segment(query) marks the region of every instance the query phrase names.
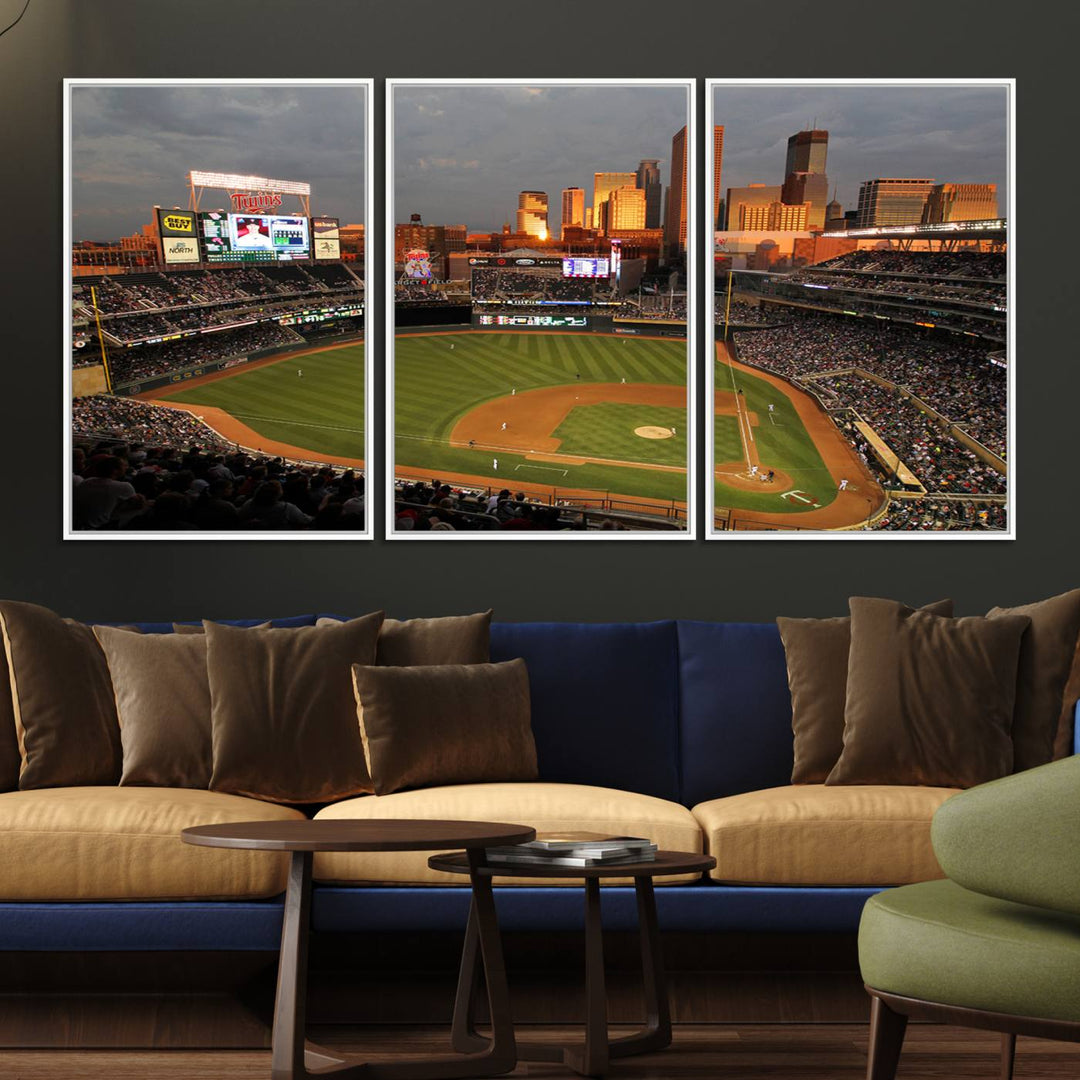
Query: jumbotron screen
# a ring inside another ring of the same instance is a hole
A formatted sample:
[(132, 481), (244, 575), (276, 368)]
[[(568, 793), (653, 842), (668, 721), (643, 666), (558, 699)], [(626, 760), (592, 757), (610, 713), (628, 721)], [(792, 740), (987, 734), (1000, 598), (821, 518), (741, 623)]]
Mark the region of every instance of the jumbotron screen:
[(562, 277), (581, 278), (606, 278), (610, 276), (610, 263), (608, 258), (585, 258), (571, 257), (562, 259)]
[(211, 213), (200, 213), (200, 231), (207, 263), (230, 263), (305, 260), (311, 258), (309, 224), (307, 217), (265, 215)]

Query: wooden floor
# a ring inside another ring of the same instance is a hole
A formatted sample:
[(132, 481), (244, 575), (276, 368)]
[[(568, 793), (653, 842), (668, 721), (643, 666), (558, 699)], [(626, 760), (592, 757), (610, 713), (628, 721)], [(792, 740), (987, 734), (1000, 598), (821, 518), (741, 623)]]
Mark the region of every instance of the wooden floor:
[[(679, 1025), (673, 1046), (662, 1053), (616, 1062), (610, 1076), (637, 1080), (863, 1080), (868, 1029), (863, 1025), (840, 1024), (784, 1025)], [(218, 1080), (268, 1080), (269, 1052), (228, 1052), (0, 1051), (0, 1080)], [(998, 1035), (918, 1023), (909, 1028), (897, 1080), (994, 1080), (998, 1075)], [(385, 1060), (446, 1050), (446, 1028), (391, 1027), (325, 1028), (314, 1033), (324, 1046)], [(1053, 1080), (1080, 1077), (1080, 1046), (1023, 1038), (1018, 1044), (1016, 1080)], [(523, 1064), (511, 1075), (516, 1078), (569, 1078), (576, 1075), (556, 1065)], [(564, 1041), (574, 1038), (575, 1028), (528, 1027), (528, 1038)]]

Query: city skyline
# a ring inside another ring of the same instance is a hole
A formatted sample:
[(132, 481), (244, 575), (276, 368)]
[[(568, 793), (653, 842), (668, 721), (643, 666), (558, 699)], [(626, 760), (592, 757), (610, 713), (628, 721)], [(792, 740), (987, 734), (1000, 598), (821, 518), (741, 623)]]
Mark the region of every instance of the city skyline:
[[(505, 222), (514, 225), (519, 191), (546, 191), (551, 206), (558, 207), (562, 189), (577, 186), (586, 191), (586, 205), (591, 208), (595, 172), (635, 172), (641, 160), (658, 159), (664, 188), (670, 183), (671, 138), (688, 121), (687, 89), (679, 86), (530, 86), (506, 85), (402, 86), (394, 88), (394, 209), (397, 222), (407, 221), (411, 213), (420, 213), (427, 224), (464, 224), (472, 232), (500, 231)], [(548, 222), (557, 236), (558, 222)]]
[[(151, 222), (153, 205), (188, 207), (187, 173), (192, 169), (257, 175), (310, 182), (312, 189), (311, 213), (338, 217), (343, 224), (364, 221), (365, 88), (361, 86), (148, 86), (72, 87), (71, 126), (72, 202), (72, 239), (114, 242)], [(225, 192), (207, 191), (201, 209), (227, 208)], [(292, 212), (295, 200), (288, 196), (283, 211)]]
[(725, 126), (722, 191), (755, 183), (783, 185), (789, 137), (812, 127), (828, 131), (828, 199), (835, 194), (845, 211), (856, 209), (860, 185), (863, 181), (888, 177), (932, 177), (938, 182), (997, 183), (1000, 213), (1008, 206), (1007, 91), (999, 86), (913, 86), (852, 84), (844, 85), (726, 85), (713, 87), (714, 123)]

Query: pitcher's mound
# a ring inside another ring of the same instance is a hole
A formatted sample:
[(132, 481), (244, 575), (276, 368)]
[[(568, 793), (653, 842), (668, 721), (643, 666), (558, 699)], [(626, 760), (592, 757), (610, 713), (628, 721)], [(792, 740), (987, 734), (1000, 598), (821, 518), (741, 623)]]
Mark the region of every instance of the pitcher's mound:
[(673, 432), (668, 428), (650, 425), (636, 427), (634, 432), (637, 436), (648, 439), (667, 439), (673, 437)]

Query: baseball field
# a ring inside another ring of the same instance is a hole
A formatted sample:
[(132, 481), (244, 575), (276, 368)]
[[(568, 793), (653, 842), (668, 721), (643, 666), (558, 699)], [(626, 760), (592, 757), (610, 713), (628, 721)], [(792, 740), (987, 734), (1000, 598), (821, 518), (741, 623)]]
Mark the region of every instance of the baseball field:
[(139, 396), (191, 411), (228, 438), (250, 448), (284, 456), (358, 466), (364, 465), (364, 345), (359, 342), (340, 346), (304, 351), (243, 365), (234, 369), (194, 378), (177, 388), (166, 386)]
[(885, 494), (825, 412), (811, 396), (778, 377), (739, 363), (727, 347), (718, 343), (714, 363), (715, 414), (714, 419), (714, 465), (715, 507), (741, 514), (763, 528), (833, 529), (859, 526), (884, 505)]
[(585, 492), (682, 503), (687, 500), (687, 362), (685, 341), (577, 333), (457, 331), (398, 335), (395, 342), (395, 476), (421, 479), (436, 476), (455, 482), (500, 485), (528, 491)]

